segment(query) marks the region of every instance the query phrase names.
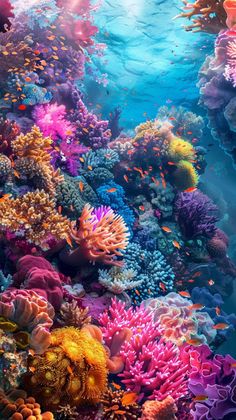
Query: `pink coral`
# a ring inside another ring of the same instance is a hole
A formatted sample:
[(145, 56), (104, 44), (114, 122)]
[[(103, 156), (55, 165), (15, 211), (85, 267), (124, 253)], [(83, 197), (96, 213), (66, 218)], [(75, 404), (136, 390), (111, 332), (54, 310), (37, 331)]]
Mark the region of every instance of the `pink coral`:
[(125, 250), (128, 244), (129, 233), (128, 228), (120, 215), (114, 213), (114, 211), (109, 207), (102, 206), (98, 208), (94, 208), (87, 204), (83, 210), (79, 222), (79, 230), (75, 226), (72, 233), (73, 240), (79, 245), (79, 249), (72, 252), (71, 257), (81, 256), (85, 259), (93, 262), (98, 261), (105, 263), (103, 264), (120, 265), (122, 264), (114, 258), (117, 256), (123, 256), (122, 251)]
[(0, 295), (0, 315), (6, 319), (13, 321), (17, 324), (20, 329), (25, 330), (30, 334), (29, 340), (29, 344), (34, 348), (37, 353), (43, 353), (50, 344), (50, 334), (49, 330), (53, 323), (54, 311), (53, 307), (47, 301), (32, 290), (8, 290)]
[(55, 310), (59, 310), (63, 299), (63, 281), (69, 281), (66, 278), (56, 271), (55, 271), (53, 267), (45, 258), (32, 256), (33, 255), (26, 255), (18, 261), (17, 266), (17, 273), (13, 277), (13, 286), (18, 287), (35, 290), (34, 291), (51, 303)]
[(59, 105), (56, 103), (52, 103), (54, 104), (40, 105), (36, 106), (33, 112), (33, 116), (37, 125), (42, 132), (44, 136), (50, 136), (54, 140), (59, 139), (65, 139), (65, 138), (73, 135), (75, 131), (75, 127), (66, 119), (66, 109), (64, 105)]
[(142, 409), (142, 415), (141, 420), (175, 420), (176, 418), (175, 413), (177, 412), (177, 408), (174, 400), (171, 396), (167, 396), (163, 401), (147, 401), (143, 404)]
[(79, 46), (86, 47), (94, 44), (93, 43), (92, 37), (98, 32), (98, 28), (94, 25), (93, 26), (89, 20), (74, 20), (72, 16), (67, 16), (66, 21), (66, 23), (63, 28), (65, 33), (69, 40), (71, 40), (77, 44)]

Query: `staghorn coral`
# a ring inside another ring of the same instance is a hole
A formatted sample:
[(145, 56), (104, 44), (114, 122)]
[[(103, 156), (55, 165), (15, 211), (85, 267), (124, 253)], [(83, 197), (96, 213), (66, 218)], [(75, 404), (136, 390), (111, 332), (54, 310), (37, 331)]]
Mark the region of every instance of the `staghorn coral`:
[(87, 315), (89, 314), (89, 308), (84, 308), (86, 309), (81, 308), (78, 306), (78, 302), (76, 300), (72, 300), (72, 302), (67, 302), (63, 303), (60, 309), (60, 316), (59, 320), (60, 324), (64, 325), (65, 326), (72, 326), (81, 329), (84, 325), (92, 323), (91, 322), (91, 316)]
[(50, 335), (49, 330), (53, 323), (54, 310), (50, 303), (33, 291), (29, 290), (7, 290), (0, 295), (0, 316), (4, 317), (6, 320), (10, 320), (17, 323), (19, 329), (29, 331), (29, 344), (39, 353), (43, 353), (50, 343)]
[(173, 182), (176, 187), (180, 190), (187, 190), (185, 189), (196, 187), (199, 179), (198, 174), (192, 163), (185, 160), (180, 160), (178, 163), (177, 168), (173, 174)]
[(0, 388), (0, 417), (5, 420), (54, 420), (54, 415), (50, 412), (42, 412), (40, 406), (33, 397), (28, 397), (25, 391), (21, 390), (10, 390), (7, 394)]
[(167, 396), (163, 401), (147, 401), (143, 404), (142, 409), (142, 413), (141, 420), (175, 420), (178, 418), (174, 415), (177, 413), (177, 408), (174, 400), (171, 396)]
[(88, 402), (93, 404), (99, 401), (106, 389), (107, 375), (106, 362), (107, 356), (102, 344), (93, 335), (93, 328), (91, 331), (84, 329), (80, 330), (73, 327), (67, 327), (54, 330), (51, 335), (51, 344), (45, 353), (40, 356), (32, 357), (29, 361), (29, 372), (26, 378), (26, 384), (34, 395), (48, 407), (56, 407), (63, 404), (69, 404), (73, 407)]
[(164, 339), (172, 342), (179, 346), (181, 346), (184, 342), (194, 338), (197, 338), (200, 342), (207, 343), (211, 343), (215, 338), (217, 332), (211, 328), (215, 325), (213, 321), (207, 312), (197, 311), (191, 309), (192, 301), (182, 297), (178, 294), (172, 292), (163, 297), (155, 298), (157, 299), (149, 299), (144, 302), (145, 307), (153, 313), (154, 319), (163, 331), (162, 336), (163, 334)]
[(122, 401), (125, 395), (125, 391), (121, 390), (113, 390), (112, 388), (108, 388), (108, 389), (101, 399), (102, 409), (102, 420), (134, 420), (140, 418), (141, 412), (141, 407), (135, 402), (128, 404), (123, 405)]
[(202, 31), (210, 33), (218, 33), (222, 29), (226, 28), (226, 13), (223, 6), (225, 0), (196, 0), (192, 3), (190, 3), (186, 0), (181, 0), (185, 6), (189, 11), (184, 12), (175, 17), (182, 17), (192, 19), (192, 24), (185, 27), (185, 31), (193, 31), (195, 32)]
[(43, 191), (36, 190), (35, 192), (30, 192), (22, 196), (15, 199), (8, 198), (0, 203), (0, 226), (3, 231), (9, 230), (17, 233), (21, 236), (25, 237), (27, 241), (28, 241), (45, 249), (49, 248), (47, 242), (52, 238), (58, 240), (67, 239), (70, 232), (70, 221), (64, 217), (55, 210), (55, 202)]
[(132, 290), (130, 289), (136, 288), (140, 286), (143, 280), (135, 280), (137, 272), (131, 269), (122, 269), (119, 267), (112, 267), (109, 271), (105, 270), (99, 270), (99, 276), (98, 280), (100, 284), (111, 292), (115, 294), (119, 294), (127, 290)]
[(119, 262), (115, 260), (115, 256), (123, 256), (122, 251), (127, 248), (129, 235), (128, 230), (121, 216), (115, 214), (111, 208), (103, 206), (96, 209), (87, 204), (84, 208), (79, 221), (79, 227), (77, 230), (74, 224), (72, 232), (72, 237), (79, 246), (78, 252), (86, 258), (86, 260), (95, 261), (100, 261), (106, 264), (119, 265)]

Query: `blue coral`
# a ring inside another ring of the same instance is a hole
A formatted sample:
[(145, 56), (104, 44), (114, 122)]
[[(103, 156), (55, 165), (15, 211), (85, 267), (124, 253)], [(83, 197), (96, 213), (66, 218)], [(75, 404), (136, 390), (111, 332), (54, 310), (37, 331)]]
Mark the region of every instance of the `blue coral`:
[(173, 290), (174, 280), (175, 277), (171, 267), (168, 264), (161, 252), (157, 250), (152, 252), (142, 249), (140, 245), (136, 243), (130, 243), (125, 254), (125, 263), (124, 267), (127, 269), (131, 269), (137, 272), (137, 280), (143, 281), (137, 291), (131, 291), (129, 294), (135, 303), (140, 303), (144, 300), (151, 297), (158, 297), (164, 289), (168, 292)]
[(102, 167), (110, 170), (111, 169), (115, 166), (115, 164), (119, 162), (119, 157), (118, 153), (111, 149), (99, 149), (97, 150), (91, 150), (85, 154), (83, 156), (84, 161), (83, 166), (84, 170), (85, 169), (89, 166), (93, 168)]
[(12, 281), (12, 277), (9, 273), (6, 277), (4, 274), (2, 270), (0, 270), (0, 292), (3, 292), (5, 290), (11, 285)]

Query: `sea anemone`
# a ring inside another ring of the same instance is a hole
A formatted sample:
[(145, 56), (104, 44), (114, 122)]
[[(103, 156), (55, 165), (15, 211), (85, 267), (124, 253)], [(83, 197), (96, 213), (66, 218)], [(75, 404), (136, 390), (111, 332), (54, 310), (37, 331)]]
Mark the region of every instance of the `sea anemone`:
[(173, 182), (176, 187), (180, 190), (182, 191), (192, 187), (196, 187), (198, 183), (198, 178), (199, 180), (198, 174), (192, 163), (186, 160), (180, 160), (177, 165), (177, 169), (175, 171), (173, 175)]
[(168, 157), (175, 162), (178, 162), (182, 160), (186, 160), (188, 161), (193, 160), (195, 156), (195, 152), (194, 148), (191, 143), (180, 138), (174, 137), (171, 141), (169, 145), (168, 152)]

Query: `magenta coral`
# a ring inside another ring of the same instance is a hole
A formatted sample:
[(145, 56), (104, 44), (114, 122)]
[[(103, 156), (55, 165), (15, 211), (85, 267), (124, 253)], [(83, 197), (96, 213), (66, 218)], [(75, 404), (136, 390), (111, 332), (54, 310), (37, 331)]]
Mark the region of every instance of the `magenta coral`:
[(33, 116), (37, 125), (42, 132), (44, 136), (50, 136), (55, 142), (58, 138), (63, 139), (73, 135), (75, 131), (75, 127), (66, 119), (66, 107), (63, 105), (59, 105), (56, 103), (52, 103), (54, 104), (40, 105), (36, 106), (33, 112)]
[(37, 353), (43, 353), (50, 344), (50, 334), (49, 330), (53, 324), (54, 310), (50, 303), (33, 291), (31, 290), (8, 290), (0, 295), (0, 316), (15, 322), (21, 330), (25, 330), (30, 334), (29, 339), (29, 344), (34, 348)]

